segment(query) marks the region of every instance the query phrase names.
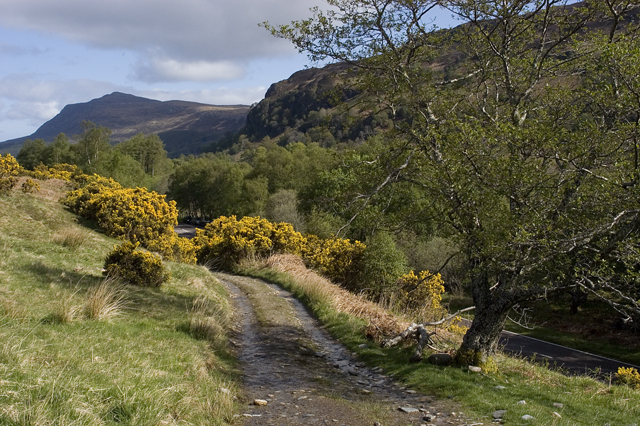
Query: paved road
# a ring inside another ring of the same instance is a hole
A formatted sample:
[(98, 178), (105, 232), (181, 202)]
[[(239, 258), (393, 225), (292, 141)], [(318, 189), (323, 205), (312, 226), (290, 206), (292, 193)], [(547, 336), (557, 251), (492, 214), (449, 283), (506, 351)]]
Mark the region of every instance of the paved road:
[(630, 364), (578, 350), (569, 348), (507, 331), (503, 331), (500, 341), (500, 345), (504, 347), (505, 352), (526, 357), (531, 359), (535, 354), (535, 360), (544, 362), (548, 361), (550, 367), (556, 366), (568, 371), (572, 374), (592, 374), (599, 371), (601, 376), (608, 376), (616, 373), (619, 367), (633, 367), (640, 370), (640, 367)]
[(175, 227), (174, 228), (175, 231), (179, 236), (187, 238), (191, 238), (195, 237), (196, 229), (196, 227), (191, 225), (184, 224), (180, 224)]

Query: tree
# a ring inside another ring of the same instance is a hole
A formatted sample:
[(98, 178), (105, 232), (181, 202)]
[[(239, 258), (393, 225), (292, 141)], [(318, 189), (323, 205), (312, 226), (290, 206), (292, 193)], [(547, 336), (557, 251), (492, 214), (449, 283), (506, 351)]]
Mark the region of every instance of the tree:
[(97, 161), (102, 153), (111, 149), (110, 138), (112, 131), (108, 128), (103, 126), (99, 126), (89, 121), (83, 121), (82, 125), (83, 133), (77, 136), (78, 142), (73, 147), (81, 163), (90, 166)]
[(68, 137), (64, 133), (60, 133), (54, 140), (45, 150), (44, 155), (44, 163), (49, 166), (66, 163), (71, 164), (75, 163), (75, 157), (71, 150), (71, 145)]
[(24, 144), (16, 158), (17, 160), (23, 168), (32, 170), (43, 161), (43, 154), (46, 149), (46, 145), (43, 139), (39, 139), (32, 140), (30, 139), (25, 140)]
[(142, 166), (148, 175), (155, 176), (158, 168), (167, 158), (167, 154), (162, 141), (157, 134), (147, 135), (140, 133), (132, 138), (117, 145), (117, 149), (125, 154), (129, 155), (138, 161)]
[[(363, 94), (359, 101), (373, 113), (384, 111), (393, 122), (393, 129), (385, 134), (386, 145), (375, 161), (384, 176), (358, 197), (365, 206), (388, 186), (410, 182), (434, 203), (430, 219), (455, 237), (467, 262), (476, 315), (458, 351), (459, 361), (482, 365), (494, 351), (509, 310), (517, 303), (578, 287), (606, 301), (629, 321), (640, 319), (637, 265), (640, 258), (640, 205), (638, 175), (640, 112), (637, 70), (640, 62), (636, 27), (628, 21), (639, 12), (633, 1), (611, 0), (573, 4), (564, 0), (327, 0), (331, 8), (327, 13), (314, 8), (312, 18), (276, 28), (264, 24), (276, 35), (290, 40), (314, 60), (348, 61), (358, 73), (350, 82)], [(462, 25), (447, 32), (432, 27), (440, 7), (460, 18)]]

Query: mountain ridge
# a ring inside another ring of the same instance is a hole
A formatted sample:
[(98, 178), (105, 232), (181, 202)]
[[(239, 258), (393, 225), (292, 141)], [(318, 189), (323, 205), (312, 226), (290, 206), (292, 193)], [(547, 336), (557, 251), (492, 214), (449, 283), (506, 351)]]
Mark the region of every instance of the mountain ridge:
[(82, 121), (90, 121), (98, 125), (110, 128), (113, 132), (111, 138), (112, 142), (121, 142), (130, 138), (139, 133), (156, 134), (164, 141), (166, 150), (170, 156), (178, 156), (182, 154), (196, 154), (201, 152), (203, 148), (218, 141), (227, 134), (236, 132), (243, 127), (250, 107), (245, 105), (234, 105), (220, 106), (180, 100), (160, 101), (119, 92), (114, 92), (87, 102), (66, 105), (56, 116), (42, 125), (31, 135), (6, 141), (0, 143), (0, 152), (18, 153), (26, 139), (42, 139), (46, 142), (52, 142), (58, 134), (63, 133), (70, 137), (82, 133)]

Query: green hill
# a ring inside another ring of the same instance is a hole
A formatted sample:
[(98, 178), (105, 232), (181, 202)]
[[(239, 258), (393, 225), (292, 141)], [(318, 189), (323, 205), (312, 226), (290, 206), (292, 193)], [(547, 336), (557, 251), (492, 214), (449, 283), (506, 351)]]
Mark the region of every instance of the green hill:
[[(0, 424), (66, 424), (89, 425), (121, 423), (134, 425), (167, 424), (226, 424), (234, 412), (233, 396), (238, 389), (232, 359), (226, 349), (225, 325), (230, 313), (228, 299), (216, 280), (204, 268), (166, 262), (173, 278), (160, 289), (140, 288), (116, 283), (101, 276), (104, 258), (117, 242), (90, 228), (57, 202), (65, 189), (64, 181), (50, 180), (41, 182), (42, 190), (34, 196), (16, 191), (7, 196), (0, 196), (0, 351), (0, 376), (3, 390), (0, 394)], [(208, 333), (195, 333), (196, 326)]]

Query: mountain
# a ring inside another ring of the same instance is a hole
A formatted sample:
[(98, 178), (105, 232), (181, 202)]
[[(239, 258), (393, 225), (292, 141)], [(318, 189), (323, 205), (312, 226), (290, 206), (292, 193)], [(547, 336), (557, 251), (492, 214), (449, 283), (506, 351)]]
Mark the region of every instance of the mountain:
[(109, 128), (113, 131), (111, 139), (115, 142), (122, 142), (139, 133), (156, 134), (164, 141), (166, 150), (171, 158), (184, 154), (199, 154), (203, 148), (214, 144), (227, 134), (236, 132), (244, 126), (249, 108), (243, 105), (219, 106), (183, 101), (158, 101), (117, 92), (87, 102), (68, 105), (55, 117), (44, 124), (32, 135), (0, 143), (0, 152), (18, 153), (25, 140), (40, 138), (50, 143), (58, 134), (63, 133), (70, 137), (81, 133), (81, 123), (86, 120)]

